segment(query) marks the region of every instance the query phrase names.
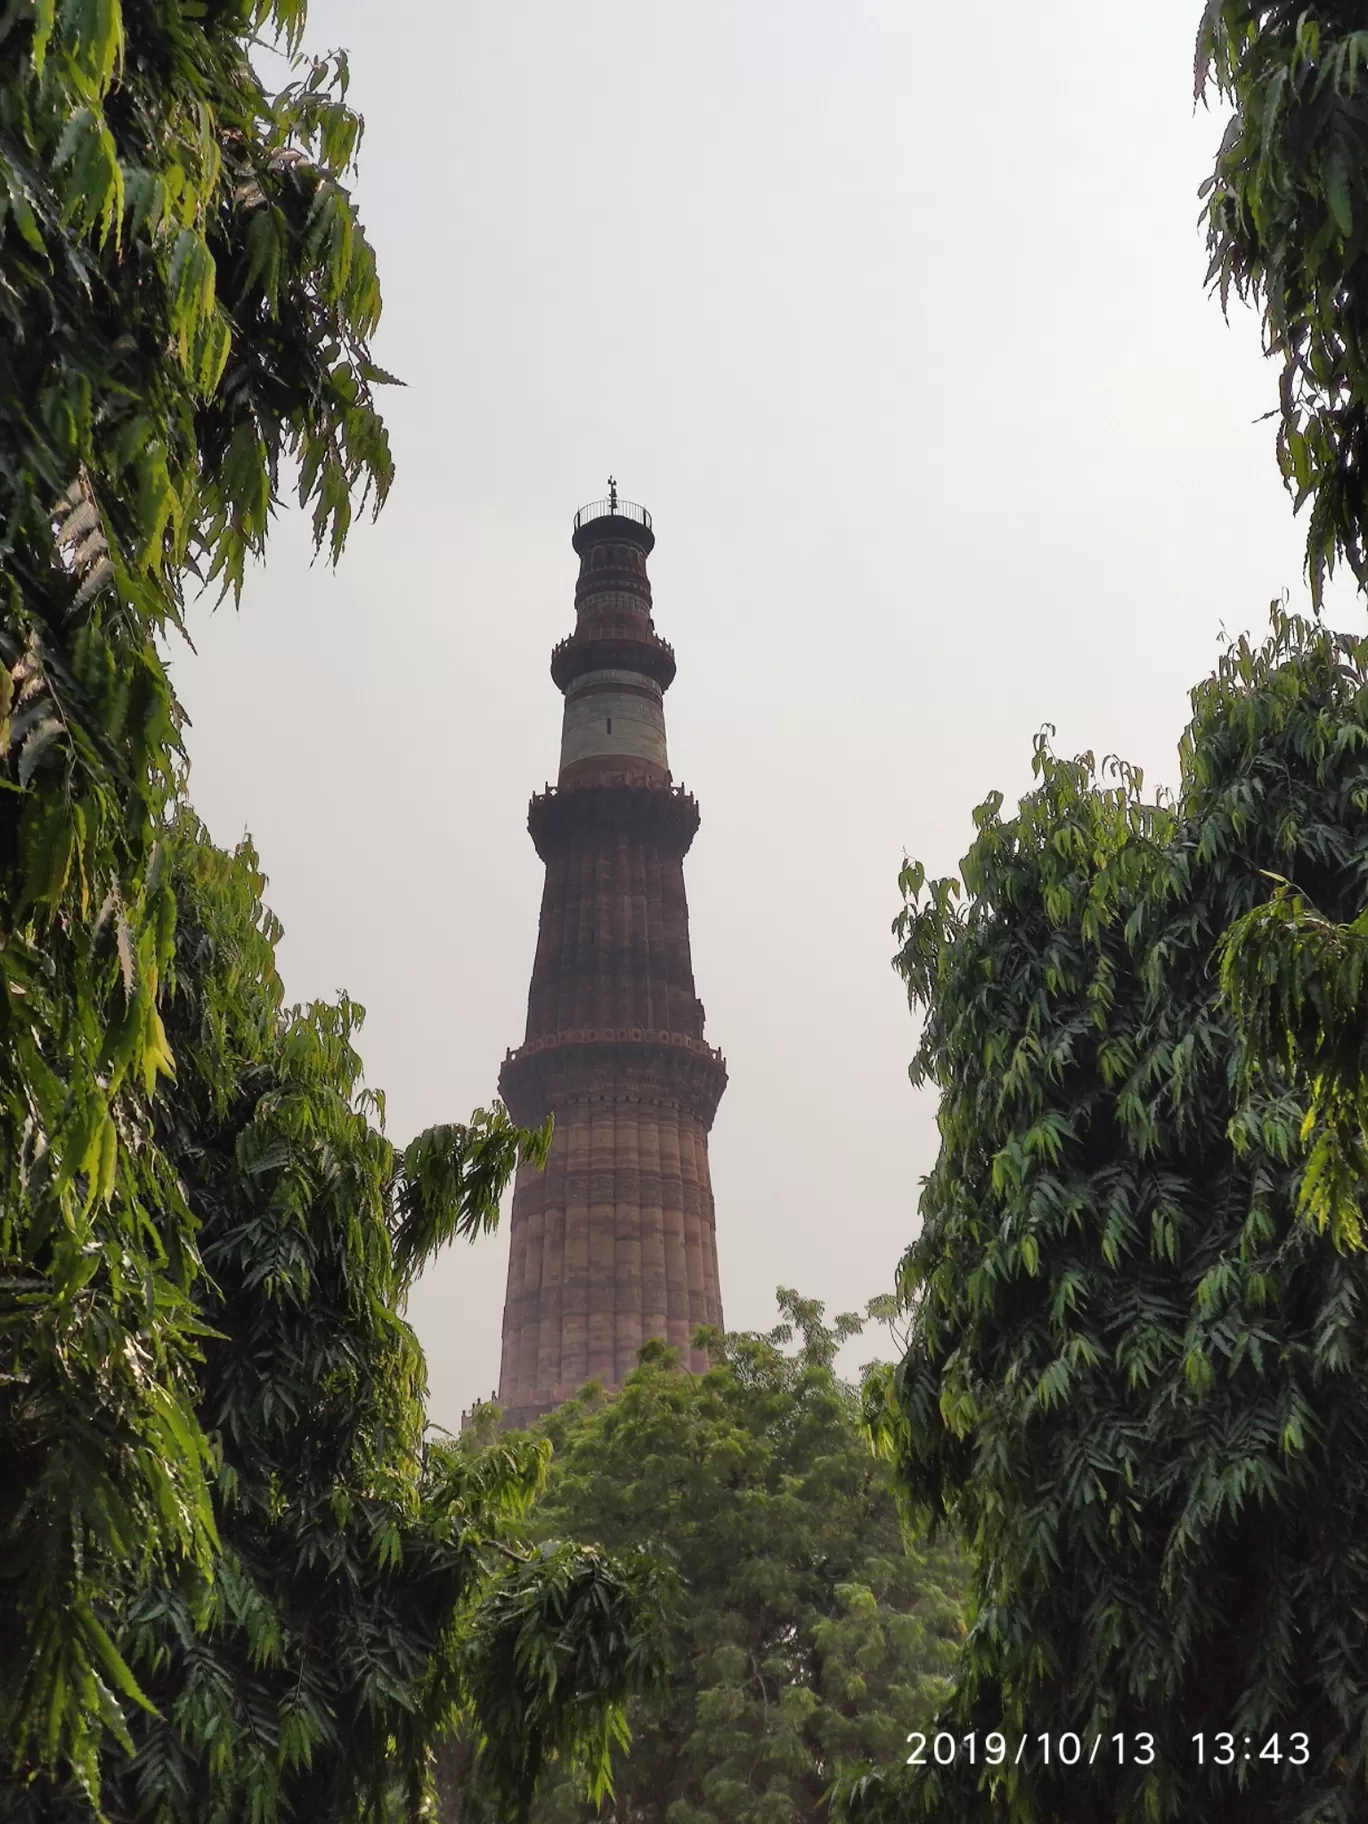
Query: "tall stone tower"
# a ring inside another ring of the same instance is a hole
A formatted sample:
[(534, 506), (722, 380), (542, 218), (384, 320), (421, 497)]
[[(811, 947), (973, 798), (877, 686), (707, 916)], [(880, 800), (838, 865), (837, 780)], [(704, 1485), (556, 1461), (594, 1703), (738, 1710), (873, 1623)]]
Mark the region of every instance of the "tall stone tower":
[(662, 699), (676, 672), (673, 649), (655, 633), (647, 560), (655, 541), (648, 512), (611, 494), (576, 514), (572, 543), (579, 558), (575, 631), (552, 651), (551, 675), (565, 697), (558, 783), (530, 801), (529, 830), (546, 870), (524, 1043), (503, 1062), (499, 1088), (514, 1120), (529, 1127), (554, 1114), (554, 1139), (545, 1173), (523, 1166), (515, 1183), (499, 1396), (507, 1424), (523, 1425), (573, 1395), (590, 1376), (617, 1390), (647, 1338), (665, 1338), (697, 1369), (706, 1362), (689, 1347), (695, 1325), (722, 1323), (707, 1137), (727, 1078), (723, 1056), (703, 1041), (704, 1009), (695, 994), (682, 863), (700, 821), (696, 801), (671, 780)]

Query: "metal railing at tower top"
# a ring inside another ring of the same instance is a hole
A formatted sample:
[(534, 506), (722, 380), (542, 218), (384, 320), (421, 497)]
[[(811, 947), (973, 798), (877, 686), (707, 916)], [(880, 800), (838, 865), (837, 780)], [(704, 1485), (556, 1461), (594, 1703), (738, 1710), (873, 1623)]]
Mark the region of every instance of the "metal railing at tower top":
[(574, 530), (578, 531), (584, 525), (597, 519), (608, 517), (626, 518), (651, 530), (652, 522), (650, 512), (642, 505), (615, 497), (610, 497), (593, 502), (579, 508), (574, 519)]

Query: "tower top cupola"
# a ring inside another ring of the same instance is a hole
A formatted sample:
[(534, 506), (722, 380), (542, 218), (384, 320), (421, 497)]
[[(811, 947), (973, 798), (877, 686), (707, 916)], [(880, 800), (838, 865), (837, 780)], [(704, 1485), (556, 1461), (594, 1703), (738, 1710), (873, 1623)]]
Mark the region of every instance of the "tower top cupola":
[(586, 599), (624, 591), (636, 598), (650, 617), (651, 591), (645, 563), (655, 544), (650, 512), (642, 505), (619, 499), (614, 486), (608, 498), (585, 505), (575, 515), (572, 544), (581, 561), (576, 590), (576, 607), (581, 608)]

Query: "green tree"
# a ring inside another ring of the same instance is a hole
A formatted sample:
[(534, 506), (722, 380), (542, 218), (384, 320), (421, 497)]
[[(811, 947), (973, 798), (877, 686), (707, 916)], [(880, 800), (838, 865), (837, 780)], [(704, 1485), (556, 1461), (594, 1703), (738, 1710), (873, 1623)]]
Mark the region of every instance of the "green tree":
[[(627, 1824), (792, 1824), (827, 1816), (824, 1795), (841, 1764), (897, 1753), (908, 1730), (933, 1715), (960, 1632), (961, 1568), (954, 1551), (905, 1545), (885, 1468), (872, 1456), (859, 1424), (858, 1396), (833, 1371), (836, 1348), (862, 1327), (859, 1317), (841, 1316), (827, 1327), (820, 1304), (781, 1290), (782, 1325), (767, 1335), (705, 1333), (714, 1366), (703, 1376), (684, 1372), (665, 1344), (649, 1343), (618, 1398), (606, 1404), (593, 1385), (537, 1428), (555, 1445), (541, 1525), (617, 1551), (639, 1543), (674, 1566), (683, 1581), (670, 1643), (673, 1682), (664, 1706), (633, 1705), (634, 1745), (606, 1815)], [(538, 1824), (595, 1816), (569, 1781), (550, 1785), (532, 1814)]]
[[(1006, 819), (997, 794), (977, 812), (978, 835), (957, 881), (930, 882), (908, 865), (898, 964), (926, 1020), (913, 1074), (940, 1087), (940, 1152), (922, 1199), (924, 1227), (903, 1261), (900, 1292), (914, 1329), (904, 1361), (866, 1386), (867, 1418), (895, 1465), (905, 1500), (957, 1528), (975, 1556), (971, 1622), (942, 1725), (957, 1734), (1075, 1732), (1088, 1744), (1124, 1731), (1132, 1745), (1124, 1767), (1105, 1744), (1095, 1766), (1044, 1766), (1038, 1747), (1018, 1766), (889, 1771), (849, 1785), (852, 1816), (1143, 1820), (1238, 1816), (1255, 1824), (1348, 1824), (1368, 1803), (1368, 1640), (1358, 1617), (1368, 1611), (1368, 1255), (1304, 1204), (1307, 1099), (1283, 1047), (1238, 1026), (1220, 980), (1242, 968), (1235, 936), (1285, 878), (1333, 923), (1359, 915), (1368, 867), (1368, 645), (1275, 611), (1273, 636), (1261, 650), (1239, 641), (1194, 695), (1175, 802), (1143, 802), (1139, 775), (1119, 764), (1100, 782), (1090, 755), (1067, 763), (1037, 744), (1037, 786)], [(1214, 1765), (1220, 1730), (1239, 1743), (1233, 1768)], [(1307, 1732), (1309, 1765), (1290, 1765), (1291, 1731)], [(1153, 1765), (1136, 1764), (1140, 1731), (1154, 1737)], [(1277, 1733), (1281, 1763), (1258, 1752)]]
[(1260, 306), (1266, 350), (1281, 362), (1278, 444), (1280, 467), (1298, 508), (1310, 502), (1306, 567), (1317, 605), (1327, 576), (1342, 558), (1361, 584), (1368, 584), (1368, 24), (1358, 0), (1210, 0), (1204, 10), (1197, 51), (1197, 94), (1212, 87), (1235, 108), (1205, 190), (1211, 280), (1226, 304), (1231, 292)]
[(248, 59), (259, 30), (299, 42), (303, 0), (229, 0), (125, 6), (115, 0), (14, 0), (0, 8), (0, 1338), (0, 1738), (46, 1767), (73, 1765), (92, 1790), (105, 1730), (121, 1735), (133, 1685), (100, 1610), (129, 1567), (210, 1566), (216, 1543), (209, 1488), (214, 1456), (194, 1412), (198, 1225), (154, 1129), (156, 1095), (175, 1069), (162, 1018), (162, 991), (174, 951), (175, 903), (160, 826), (174, 783), (180, 720), (156, 642), (182, 615), (187, 575), (235, 587), (263, 544), (283, 462), (292, 463), (320, 539), (339, 552), (356, 494), (383, 498), (391, 473), (366, 344), (381, 307), (373, 260), (344, 185), (361, 124), (345, 105), (345, 62), (306, 65), (278, 97), (267, 96)]
[[(154, 1104), (153, 1135), (197, 1217), (203, 1263), (194, 1413), (212, 1451), (218, 1547), (211, 1576), (189, 1564), (175, 1578), (128, 1575), (103, 1589), (98, 1613), (150, 1707), (133, 1718), (132, 1753), (107, 1745), (100, 1794), (110, 1824), (415, 1818), (428, 1790), (433, 1741), (458, 1723), (479, 1740), (478, 1776), (497, 1817), (523, 1815), (547, 1754), (561, 1754), (601, 1790), (628, 1690), (648, 1687), (661, 1667), (651, 1569), (568, 1547), (537, 1551), (524, 1540), (526, 1515), (544, 1480), (546, 1451), (529, 1439), (459, 1454), (424, 1443), (424, 1361), (401, 1311), (407, 1286), (435, 1246), (488, 1229), (519, 1156), (543, 1160), (550, 1133), (522, 1134), (498, 1106), (466, 1126), (431, 1129), (401, 1153), (384, 1138), (354, 1044), (360, 1011), (348, 1002), (288, 1008), (274, 961), (278, 933), (251, 848), (224, 855), (184, 811), (165, 835), (178, 916), (164, 995), (177, 1083)], [(11, 1819), (90, 1820), (89, 1781), (37, 1782), (0, 1775), (0, 1810)]]
[(437, 1726), (462, 1715), (502, 1813), (517, 1815), (546, 1753), (571, 1754), (601, 1783), (623, 1698), (653, 1666), (650, 1576), (587, 1551), (534, 1552), (505, 1537), (542, 1472), (534, 1453), (454, 1466), (422, 1445), (422, 1358), (401, 1314), (406, 1285), (434, 1245), (487, 1225), (517, 1152), (537, 1143), (496, 1112), (393, 1149), (359, 1077), (353, 1005), (285, 1008), (255, 859), (216, 853), (177, 802), (181, 722), (158, 642), (182, 623), (188, 586), (238, 590), (290, 472), (319, 544), (338, 557), (356, 506), (383, 501), (392, 474), (368, 345), (381, 309), (374, 262), (345, 185), (359, 139), (343, 57), (299, 62), (279, 94), (265, 91), (251, 60), (264, 38), (296, 56), (305, 0), (0, 0), (0, 1340), (0, 1806), (8, 1819), (120, 1818), (172, 1820), (412, 1816)]

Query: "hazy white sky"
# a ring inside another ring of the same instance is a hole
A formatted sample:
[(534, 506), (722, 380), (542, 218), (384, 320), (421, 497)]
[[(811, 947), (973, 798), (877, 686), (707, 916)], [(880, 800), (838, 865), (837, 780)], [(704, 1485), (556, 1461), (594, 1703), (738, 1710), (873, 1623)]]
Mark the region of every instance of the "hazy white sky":
[[(298, 518), (285, 518), (239, 612), (201, 613), (174, 672), (191, 714), (192, 795), (219, 841), (255, 835), (284, 925), (286, 987), (301, 999), (346, 989), (369, 1008), (363, 1048), (397, 1140), (491, 1099), (504, 1049), (522, 1039), (541, 885), (525, 804), (555, 771), (561, 700), (547, 673), (550, 647), (573, 627), (572, 513), (614, 474), (656, 517), (655, 620), (680, 660), (667, 708), (673, 769), (700, 798), (703, 824), (687, 864), (697, 985), (732, 1074), (711, 1141), (724, 1305), (734, 1328), (769, 1324), (780, 1282), (845, 1308), (888, 1286), (934, 1152), (934, 1109), (905, 1079), (915, 1034), (889, 961), (903, 852), (949, 872), (969, 842), (973, 804), (1027, 787), (1032, 734), (1052, 721), (1061, 751), (1117, 752), (1170, 781), (1189, 688), (1215, 661), (1219, 629), (1261, 628), (1274, 593), (1302, 598), (1300, 542), (1272, 457), (1274, 378), (1243, 311), (1228, 326), (1206, 295), (1196, 193), (1222, 125), (1190, 102), (1198, 0), (1101, 7), (1093, 0), (991, 0), (973, 9), (913, 0), (695, 0), (313, 1), (311, 45), (350, 49), (354, 99), (368, 120), (358, 191), (387, 296), (377, 357), (408, 382), (386, 404), (399, 475), (380, 523), (359, 527), (339, 573), (313, 565)], [(507, 1242), (503, 1234), (440, 1259), (413, 1298), (440, 1423), (495, 1386)]]

